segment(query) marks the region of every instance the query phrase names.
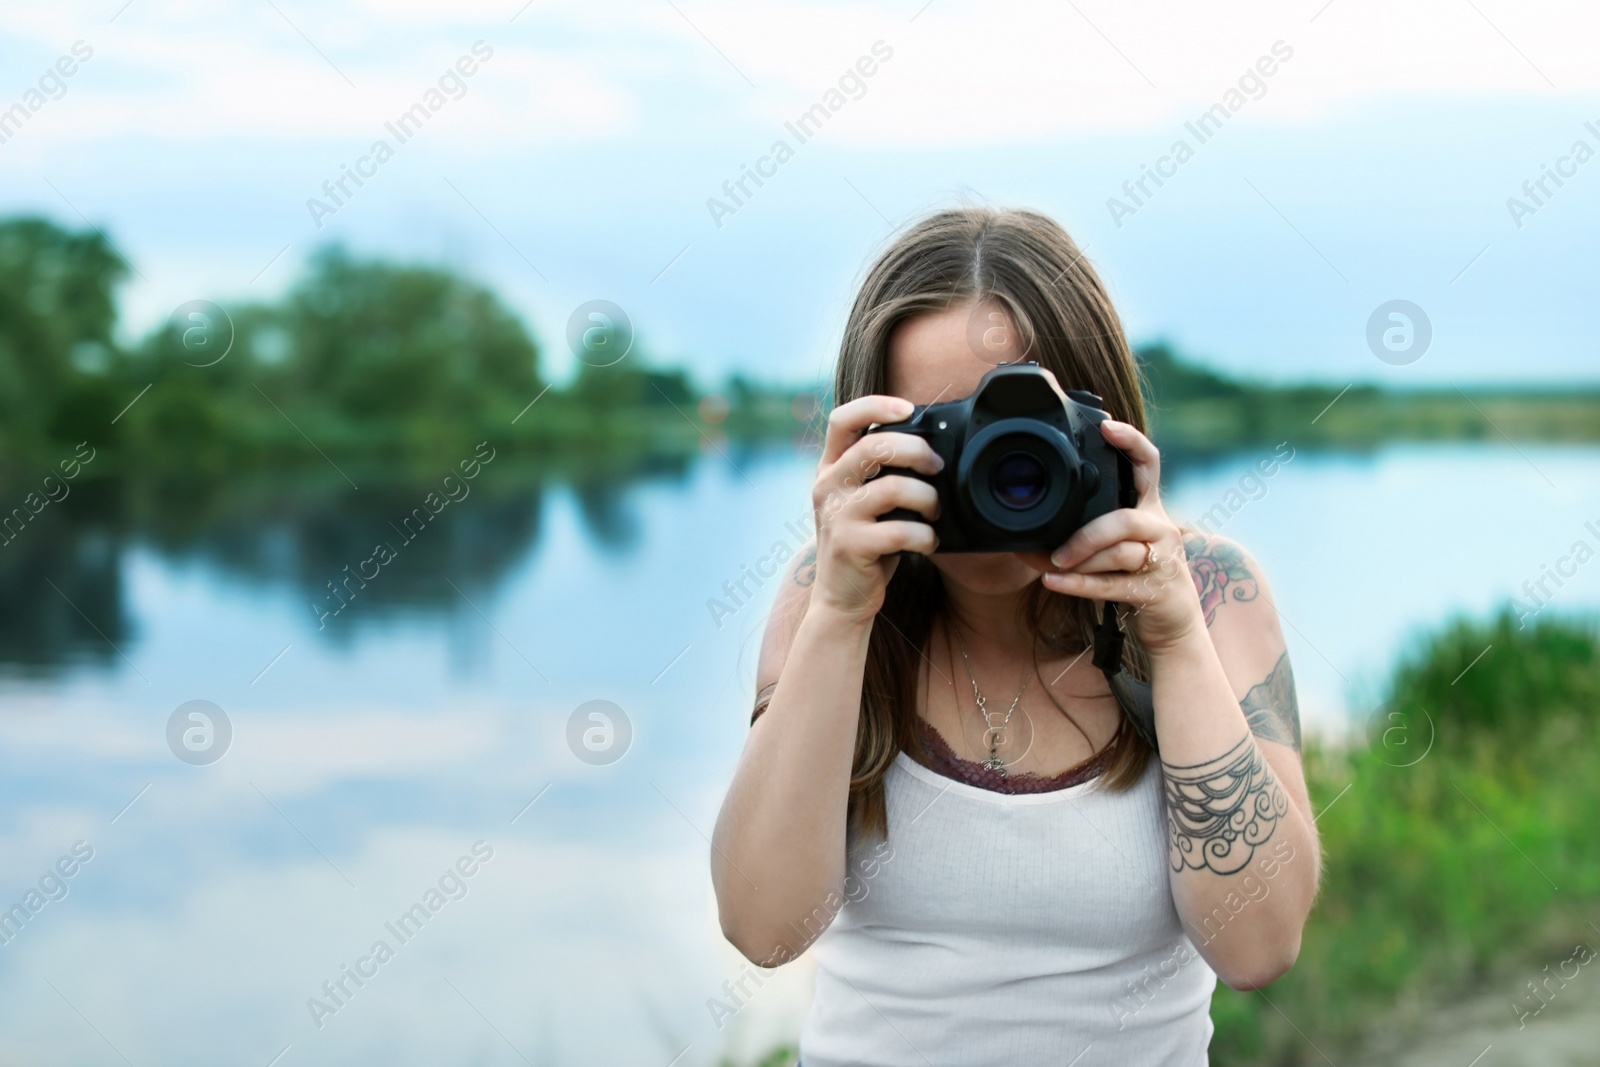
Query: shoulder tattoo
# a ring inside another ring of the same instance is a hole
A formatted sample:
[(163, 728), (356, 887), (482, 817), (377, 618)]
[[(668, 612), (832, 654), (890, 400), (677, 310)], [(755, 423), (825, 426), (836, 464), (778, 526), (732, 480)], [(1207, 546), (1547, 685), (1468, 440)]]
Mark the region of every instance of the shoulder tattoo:
[(1207, 870), (1228, 876), (1246, 868), (1256, 850), (1270, 840), (1280, 819), (1288, 814), (1288, 799), (1252, 736), (1248, 733), (1222, 756), (1200, 764), (1181, 766), (1161, 762), (1169, 830), (1169, 860), (1172, 871)]
[(1259, 591), (1257, 579), (1246, 563), (1244, 555), (1236, 546), (1199, 535), (1188, 535), (1184, 539), (1183, 545), (1191, 574), (1201, 601), (1207, 627), (1213, 623), (1218, 608), (1225, 600), (1248, 601), (1255, 599)]
[(1302, 748), (1302, 733), (1296, 691), (1288, 654), (1284, 652), (1265, 680), (1252, 688), (1240, 702), (1251, 730), (1258, 737), (1290, 746), (1298, 753)]

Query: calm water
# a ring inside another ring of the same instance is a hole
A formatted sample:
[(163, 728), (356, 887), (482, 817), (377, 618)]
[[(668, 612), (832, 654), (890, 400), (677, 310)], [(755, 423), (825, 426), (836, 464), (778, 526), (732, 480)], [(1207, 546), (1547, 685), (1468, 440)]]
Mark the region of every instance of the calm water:
[[(410, 543), (391, 528), (429, 488), (260, 487), (105, 498), (88, 492), (43, 515), (0, 556), (6, 610), (0, 624), (0, 785), (5, 797), (0, 903), (38, 907), (0, 950), (0, 1059), (19, 1064), (281, 1064), (669, 1064), (708, 1064), (793, 1032), (809, 995), (805, 962), (783, 969), (719, 1030), (705, 1005), (742, 962), (717, 934), (705, 843), (741, 741), (769, 584), (719, 627), (706, 603), (779, 542), (796, 547), (814, 459), (782, 451), (732, 454), (598, 482), (546, 481), (497, 463)], [(1370, 455), (1302, 453), (1262, 483), (1245, 476), (1267, 448), (1168, 473), (1171, 511), (1192, 517), (1222, 503), (1226, 531), (1263, 560), (1284, 619), (1309, 728), (1334, 730), (1368, 711), (1397, 649), (1452, 610), (1486, 610), (1600, 527), (1600, 449), (1396, 446)], [(226, 756), (206, 766), (182, 762), (168, 745), (168, 717), (191, 699), (220, 705), (233, 728)], [(589, 700), (614, 701), (632, 724), (628, 751), (609, 766), (582, 762), (568, 743), (569, 717)], [(322, 629), (310, 604), (370, 556), (378, 539), (399, 549)], [(1600, 608), (1600, 565), (1566, 583), (1558, 608)], [(417, 903), (427, 920), (390, 928)]]

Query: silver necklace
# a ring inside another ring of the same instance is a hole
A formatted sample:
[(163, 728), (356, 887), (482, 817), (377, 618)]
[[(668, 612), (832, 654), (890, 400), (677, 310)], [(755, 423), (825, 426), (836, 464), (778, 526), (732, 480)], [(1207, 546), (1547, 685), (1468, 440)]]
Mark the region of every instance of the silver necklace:
[(999, 756), (998, 749), (1004, 742), (1004, 732), (1032, 680), (1032, 671), (1025, 679), (1023, 685), (997, 725), (993, 715), (987, 707), (986, 699), (980, 692), (964, 641), (959, 633), (952, 627), (971, 683), (976, 704), (985, 721), (985, 741), (989, 748), (989, 757), (982, 761), (982, 766), (1004, 777), (1007, 773), (1004, 762)]

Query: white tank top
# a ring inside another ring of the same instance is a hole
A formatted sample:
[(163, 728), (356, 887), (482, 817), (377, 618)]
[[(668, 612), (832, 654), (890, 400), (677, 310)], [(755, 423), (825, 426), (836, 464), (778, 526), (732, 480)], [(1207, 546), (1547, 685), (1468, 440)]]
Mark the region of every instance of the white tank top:
[(851, 845), (844, 906), (811, 948), (817, 965), (815, 996), (800, 1037), (799, 1067), (1014, 1067), (1018, 1065), (1205, 1065), (1212, 1029), (1208, 1006), (1217, 978), (1181, 929), (1170, 887), (1159, 765), (1153, 758), (1132, 790), (1111, 793), (1093, 781), (1053, 792), (1009, 796), (941, 776), (901, 752), (885, 778), (890, 836)]

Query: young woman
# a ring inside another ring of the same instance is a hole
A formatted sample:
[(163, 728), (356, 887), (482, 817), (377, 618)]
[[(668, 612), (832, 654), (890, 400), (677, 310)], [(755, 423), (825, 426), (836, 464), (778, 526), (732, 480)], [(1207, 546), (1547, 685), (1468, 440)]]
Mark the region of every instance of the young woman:
[[(814, 497), (818, 535), (785, 580), (763, 641), (753, 725), (714, 833), (713, 876), (724, 934), (755, 964), (776, 967), (814, 944), (817, 990), (799, 1045), (802, 1065), (1205, 1064), (1216, 978), (1239, 990), (1268, 984), (1292, 966), (1318, 881), (1321, 858), (1300, 762), (1300, 729), (1293, 680), (1272, 596), (1257, 564), (1232, 541), (1182, 529), (1162, 509), (1158, 452), (1148, 439), (1136, 365), (1101, 281), (1062, 228), (1034, 212), (971, 209), (940, 212), (901, 234), (870, 269), (846, 325)], [(997, 362), (1037, 361), (1059, 385), (1097, 393), (1112, 416), (1101, 432), (1132, 461), (1139, 502), (1090, 522), (1051, 554), (942, 554), (928, 522), (876, 520), (895, 507), (935, 519), (941, 506), (933, 486), (912, 476), (874, 476), (885, 465), (933, 474), (941, 461), (920, 437), (864, 430), (906, 418), (914, 405), (965, 397)], [(1099, 605), (1121, 605), (1124, 671), (1148, 682), (1154, 736), (1138, 729), (1090, 654)]]

